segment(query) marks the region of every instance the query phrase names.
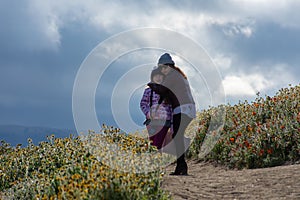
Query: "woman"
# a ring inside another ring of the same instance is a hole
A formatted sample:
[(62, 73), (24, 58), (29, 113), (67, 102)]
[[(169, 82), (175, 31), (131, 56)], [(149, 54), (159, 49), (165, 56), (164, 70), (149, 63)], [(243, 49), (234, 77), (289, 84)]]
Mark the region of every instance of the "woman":
[(175, 170), (171, 175), (188, 175), (188, 167), (185, 158), (184, 133), (187, 127), (192, 120), (196, 115), (195, 103), (191, 93), (191, 90), (185, 74), (179, 68), (175, 66), (175, 62), (173, 61), (171, 56), (167, 52), (159, 58), (158, 64), (160, 71), (166, 76), (161, 84), (149, 83), (148, 86), (161, 96), (160, 102), (161, 101), (166, 98), (171, 105), (172, 105), (173, 115), (172, 119), (173, 123), (173, 138), (176, 146), (177, 164)]
[[(142, 111), (146, 116), (146, 120), (144, 123), (147, 127), (148, 132), (152, 145), (156, 146), (158, 150), (161, 149), (166, 135), (171, 125), (171, 120), (172, 114), (171, 105), (165, 102), (158, 103), (161, 97), (150, 88), (148, 86), (144, 91), (144, 93), (140, 103), (140, 107)], [(157, 67), (151, 73), (150, 81), (154, 83), (159, 84), (163, 81), (164, 76)]]

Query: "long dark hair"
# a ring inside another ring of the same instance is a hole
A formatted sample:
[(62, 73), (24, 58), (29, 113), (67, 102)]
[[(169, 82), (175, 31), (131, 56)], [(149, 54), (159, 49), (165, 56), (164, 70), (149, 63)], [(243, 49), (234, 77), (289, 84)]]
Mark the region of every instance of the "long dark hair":
[(170, 67), (176, 70), (186, 79), (187, 79), (187, 77), (185, 73), (178, 67), (173, 64), (168, 64)]

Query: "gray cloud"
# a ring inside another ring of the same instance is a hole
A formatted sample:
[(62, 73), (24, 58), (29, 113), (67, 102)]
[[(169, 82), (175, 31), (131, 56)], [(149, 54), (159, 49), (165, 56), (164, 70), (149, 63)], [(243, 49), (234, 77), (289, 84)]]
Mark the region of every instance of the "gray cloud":
[(1, 29), (2, 29), (0, 42), (1, 46), (5, 47), (9, 50), (13, 51), (18, 49), (28, 51), (28, 50), (37, 51), (46, 49), (47, 50), (56, 50), (60, 43), (60, 36), (58, 28), (57, 20), (55, 16), (51, 16), (50, 13), (45, 13), (40, 12), (40, 10), (32, 8), (30, 3), (27, 1), (17, 1), (14, 0), (10, 1), (0, 1), (0, 11), (1, 19), (0, 17)]

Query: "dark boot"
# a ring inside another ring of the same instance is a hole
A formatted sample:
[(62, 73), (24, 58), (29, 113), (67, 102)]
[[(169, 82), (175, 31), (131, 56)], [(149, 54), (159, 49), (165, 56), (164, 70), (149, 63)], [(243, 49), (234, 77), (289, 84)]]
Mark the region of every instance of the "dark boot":
[(188, 175), (188, 167), (186, 162), (184, 158), (184, 155), (180, 156), (177, 160), (177, 165), (174, 172), (170, 173), (170, 175)]

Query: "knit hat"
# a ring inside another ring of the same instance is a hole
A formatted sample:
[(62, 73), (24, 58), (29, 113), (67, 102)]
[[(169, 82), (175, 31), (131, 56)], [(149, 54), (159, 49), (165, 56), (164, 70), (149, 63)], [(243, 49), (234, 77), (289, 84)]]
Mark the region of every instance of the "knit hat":
[(156, 68), (152, 70), (151, 75), (151, 81), (152, 81), (154, 76), (158, 74), (163, 75), (160, 70), (159, 68)]
[(159, 59), (158, 64), (170, 64), (174, 65), (175, 64), (174, 61), (173, 61), (171, 56), (167, 53), (166, 53), (162, 55), (161, 56)]

